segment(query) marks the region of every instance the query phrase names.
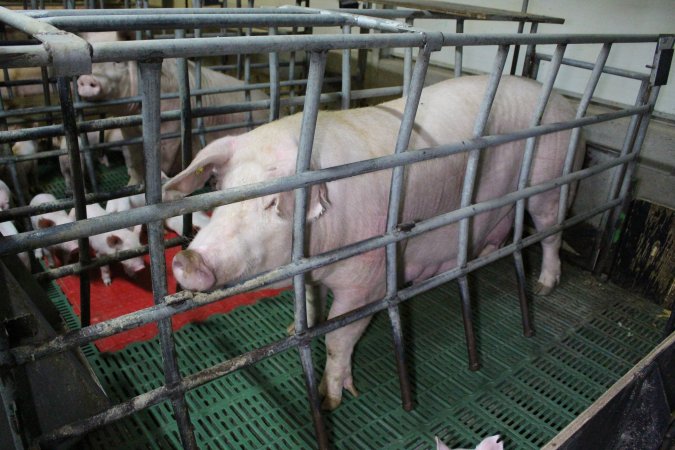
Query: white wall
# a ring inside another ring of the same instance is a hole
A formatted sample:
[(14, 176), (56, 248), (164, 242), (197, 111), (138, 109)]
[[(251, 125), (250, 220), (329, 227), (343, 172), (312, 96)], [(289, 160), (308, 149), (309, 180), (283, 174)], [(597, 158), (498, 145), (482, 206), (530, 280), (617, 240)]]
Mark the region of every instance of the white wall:
[[(538, 33), (621, 34), (644, 34), (675, 33), (675, 0), (568, 0), (564, 1), (546, 0), (530, 0), (528, 12), (566, 19), (563, 25), (541, 24)], [(653, 62), (654, 45), (640, 44), (631, 45), (616, 44), (610, 53), (607, 65), (647, 73), (645, 66)], [(595, 96), (600, 98), (625, 104), (633, 104), (640, 83), (603, 74)], [(464, 68), (482, 72), (489, 72), (496, 49), (487, 47), (464, 48)], [(556, 83), (556, 88), (582, 93), (590, 71), (570, 68), (562, 68)], [(517, 23), (468, 21), (465, 24), (465, 33), (514, 33), (517, 29)], [(675, 115), (675, 70), (671, 70), (669, 85), (662, 87), (656, 109), (661, 112)], [(590, 62), (595, 62), (600, 45), (568, 46), (565, 56)], [(468, 4), (520, 11), (521, 0), (471, 0)], [(455, 25), (453, 21), (419, 20), (414, 25), (432, 30), (454, 32)], [(434, 54), (433, 61), (448, 66), (454, 63), (454, 50), (449, 48)], [(338, 0), (312, 0), (310, 6), (320, 8), (337, 8)], [(279, 0), (256, 0), (256, 6), (276, 6), (295, 2)], [(553, 53), (553, 47), (541, 46), (537, 51), (549, 54)], [(540, 77), (545, 74), (547, 62), (541, 65)], [(507, 68), (511, 67), (508, 60)]]

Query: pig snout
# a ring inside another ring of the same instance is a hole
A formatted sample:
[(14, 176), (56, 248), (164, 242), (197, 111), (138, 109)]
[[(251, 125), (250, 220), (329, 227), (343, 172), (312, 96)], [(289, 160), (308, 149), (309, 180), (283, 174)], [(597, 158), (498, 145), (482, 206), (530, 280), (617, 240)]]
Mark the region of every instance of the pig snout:
[(180, 252), (174, 257), (172, 264), (172, 268), (174, 276), (180, 285), (189, 290), (202, 291), (208, 290), (214, 286), (216, 281), (215, 275), (211, 269), (207, 266), (202, 256), (198, 252), (188, 249)]
[(87, 99), (94, 99), (99, 97), (102, 92), (102, 88), (101, 84), (94, 76), (90, 75), (82, 75), (77, 79), (78, 92), (81, 97)]
[(145, 264), (143, 258), (137, 257), (122, 261), (123, 268), (127, 276), (133, 278), (141, 271), (145, 269)]

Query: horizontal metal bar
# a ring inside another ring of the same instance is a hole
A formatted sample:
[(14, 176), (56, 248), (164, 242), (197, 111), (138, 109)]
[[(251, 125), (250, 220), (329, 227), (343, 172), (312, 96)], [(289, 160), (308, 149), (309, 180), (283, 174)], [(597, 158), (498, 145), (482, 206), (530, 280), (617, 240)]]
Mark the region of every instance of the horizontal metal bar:
[[(602, 72), (605, 73), (638, 80), (648, 80), (651, 74), (644, 74), (639, 72), (604, 66)], [(562, 64), (574, 67), (582, 68), (591, 70), (595, 67), (594, 63), (568, 58), (562, 58)], [(550, 61), (552, 56), (540, 53), (536, 53), (534, 58), (541, 60)]]
[(77, 75), (91, 72), (91, 62), (88, 43), (81, 38), (73, 34), (65, 32), (51, 25), (0, 6), (0, 22), (27, 34), (42, 42), (44, 51), (49, 55), (48, 59), (53, 68), (53, 74), (57, 77)]
[(0, 255), (10, 254), (105, 232), (132, 226), (152, 220), (163, 219), (253, 198), (298, 188), (386, 169), (482, 148), (588, 125), (646, 112), (650, 110), (650, 106), (641, 106), (615, 112), (581, 118), (562, 123), (548, 124), (507, 134), (486, 136), (432, 149), (424, 149), (347, 164), (277, 179), (194, 196), (180, 200), (142, 207), (121, 213), (115, 213), (75, 223), (70, 223), (46, 229), (33, 231), (6, 237), (0, 241)]
[[(463, 218), (476, 215), (512, 204), (523, 198), (527, 198), (594, 175), (622, 164), (632, 159), (634, 155), (629, 154), (598, 165), (521, 190), (510, 193), (502, 197), (471, 205), (416, 223), (414, 227), (408, 230), (398, 230), (342, 247), (338, 249), (303, 259), (295, 263), (288, 264), (258, 275), (234, 285), (205, 293), (182, 291), (166, 297), (166, 309), (156, 306), (147, 308), (59, 336), (43, 344), (20, 346), (10, 350), (13, 362), (20, 364), (104, 337), (134, 328), (190, 309), (217, 301), (223, 298), (262, 288), (271, 284), (282, 282), (298, 274), (303, 273), (370, 251), (458, 222)], [(516, 244), (521, 248), (531, 244), (531, 236)], [(12, 363), (12, 361), (0, 361), (0, 366)], [(469, 272), (458, 268), (458, 273), (465, 274)], [(470, 262), (465, 267), (473, 267)], [(125, 213), (131, 214), (134, 210)]]
[[(40, 440), (43, 443), (83, 434), (93, 429), (118, 420), (154, 405), (178, 393), (184, 393), (222, 377), (303, 344), (313, 339), (374, 314), (394, 305), (407, 301), (423, 292), (460, 276), (465, 275), (516, 251), (516, 245), (509, 245), (487, 255), (470, 261), (464, 269), (455, 269), (423, 282), (426, 286), (416, 285), (403, 289), (395, 297), (386, 297), (337, 317), (325, 321), (307, 330), (303, 336), (293, 335), (245, 353), (185, 377), (178, 385), (170, 387), (163, 386), (139, 395), (127, 401), (116, 405), (90, 418), (67, 425), (42, 436)], [(535, 244), (552, 234), (558, 233), (564, 228), (573, 226), (616, 205), (617, 201), (595, 208), (588, 212), (568, 219), (562, 224), (530, 236), (523, 241), (523, 247)], [(438, 281), (442, 278), (449, 278), (449, 280)]]

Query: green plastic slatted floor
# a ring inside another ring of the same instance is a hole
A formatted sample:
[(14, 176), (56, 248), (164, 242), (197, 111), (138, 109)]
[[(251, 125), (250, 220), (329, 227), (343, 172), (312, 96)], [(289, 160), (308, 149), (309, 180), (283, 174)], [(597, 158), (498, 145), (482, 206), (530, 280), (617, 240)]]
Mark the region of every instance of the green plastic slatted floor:
[[(354, 377), (361, 396), (354, 398), (346, 392), (342, 406), (324, 416), (334, 449), (431, 449), (435, 434), (454, 447), (471, 447), (486, 435), (502, 434), (507, 449), (534, 449), (542, 446), (597, 398), (657, 344), (665, 320), (660, 309), (612, 285), (600, 285), (588, 273), (565, 264), (562, 285), (549, 297), (535, 299), (532, 305), (536, 335), (530, 339), (522, 336), (511, 260), (505, 259), (472, 275), (474, 318), (482, 369), (476, 373), (468, 370), (457, 288), (452, 282), (401, 306), (416, 409), (409, 413), (402, 411), (386, 313), (377, 315), (355, 350)], [(297, 352), (293, 350), (222, 378), (189, 393), (187, 399), (200, 448), (245, 449), (265, 448), (284, 449), (316, 447)], [(184, 328), (174, 334), (182, 374), (190, 374), (255, 347), (281, 339), (293, 316), (289, 293)], [(118, 402), (163, 384), (158, 341), (135, 344), (116, 354), (100, 354), (90, 345), (84, 350), (110, 399)], [(97, 449), (180, 448), (180, 442), (169, 404), (165, 402), (89, 435), (85, 446)], [(313, 344), (317, 378), (321, 373), (325, 357), (322, 340)], [(77, 323), (64, 300), (54, 288), (53, 298), (70, 324)], [(539, 266), (533, 254), (531, 266)]]

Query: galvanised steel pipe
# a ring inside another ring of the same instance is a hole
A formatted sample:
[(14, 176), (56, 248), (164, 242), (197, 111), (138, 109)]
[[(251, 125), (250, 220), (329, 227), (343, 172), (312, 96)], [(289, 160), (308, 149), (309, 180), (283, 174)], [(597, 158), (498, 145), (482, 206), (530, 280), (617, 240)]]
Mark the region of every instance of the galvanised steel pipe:
[[(160, 158), (160, 88), (161, 60), (150, 62), (143, 62), (139, 64), (141, 86), (142, 104), (145, 168), (146, 204), (153, 205), (162, 202), (161, 171), (158, 162)], [(159, 219), (147, 222), (148, 243), (150, 250), (151, 275), (153, 299), (156, 305), (162, 304), (168, 292), (164, 248), (164, 234), (163, 221)], [(171, 318), (158, 320), (159, 338), (166, 386), (173, 386), (180, 383), (181, 379), (172, 332)], [(197, 445), (184, 394), (181, 393), (170, 397), (183, 448), (197, 450)]]
[[(414, 122), (422, 92), (430, 60), (431, 52), (439, 49), (426, 45), (418, 51), (419, 52), (412, 76), (394, 151), (394, 154), (401, 154), (407, 150), (414, 126)], [(401, 324), (400, 313), (397, 306), (392, 305), (388, 310), (390, 321), (401, 394), (401, 399), (404, 410), (409, 411), (413, 409), (412, 393), (406, 363)], [(400, 211), (402, 199), (405, 166), (399, 166), (392, 169), (386, 228), (386, 232), (391, 233), (398, 225), (400, 221)], [(397, 294), (399, 286), (399, 277), (398, 250), (396, 242), (386, 246), (385, 254), (386, 274), (386, 295), (391, 298)]]
[[(299, 139), (295, 173), (299, 175), (309, 170), (319, 110), (321, 90), (326, 65), (327, 53), (312, 52), (310, 58), (308, 81)], [(299, 351), (305, 382), (307, 395), (310, 406), (318, 445), (320, 449), (327, 450), (329, 445), (324, 422), (321, 412), (319, 396), (312, 359), (310, 341), (303, 341), (299, 347)], [(293, 265), (304, 258), (307, 253), (306, 227), (307, 223), (307, 200), (309, 187), (302, 187), (295, 190), (295, 205), (293, 219), (291, 260)], [(305, 273), (299, 273), (293, 277), (294, 297), (294, 311), (295, 335), (300, 337), (304, 336), (307, 330), (307, 319)]]
[[(650, 75), (628, 70), (611, 67), (603, 67), (602, 72), (608, 74), (642, 81), (649, 80)], [(596, 64), (569, 58), (562, 58), (562, 64), (573, 67), (593, 70)], [(552, 57), (551, 55), (536, 53), (535, 58), (539, 60), (551, 61)]]
[(9, 236), (0, 241), (0, 256), (23, 251), (118, 229), (133, 226), (154, 219), (162, 219), (262, 196), (363, 174), (375, 171), (447, 156), (479, 148), (489, 147), (551, 133), (621, 118), (650, 111), (650, 106), (642, 106), (619, 111), (581, 118), (562, 123), (540, 125), (532, 129), (519, 131), (502, 135), (485, 136), (460, 143), (429, 149), (422, 149), (333, 167), (226, 190), (208, 193), (156, 205), (149, 205), (121, 213), (112, 213), (106, 216), (89, 219), (80, 223), (70, 223), (46, 229)]
[[(584, 116), (589, 105), (596, 87), (602, 74), (602, 70), (606, 63), (611, 47), (611, 43), (605, 43), (598, 54), (594, 68), (591, 73), (584, 92), (577, 109), (576, 118), (580, 118)], [(564, 175), (571, 171), (573, 165), (577, 147), (581, 137), (581, 128), (574, 128), (572, 132), (564, 164), (563, 171)], [(558, 223), (562, 222), (567, 211), (569, 192), (570, 186), (562, 186), (560, 193), (558, 217)]]

